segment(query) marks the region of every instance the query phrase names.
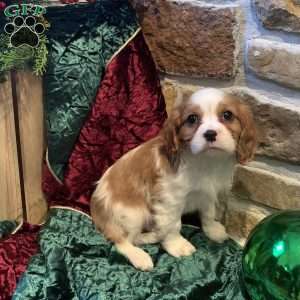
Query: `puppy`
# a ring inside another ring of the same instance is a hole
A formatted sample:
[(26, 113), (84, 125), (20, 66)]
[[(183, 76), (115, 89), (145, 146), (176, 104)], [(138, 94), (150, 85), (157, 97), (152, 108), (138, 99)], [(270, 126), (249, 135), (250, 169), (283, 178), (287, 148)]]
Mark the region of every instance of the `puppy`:
[(192, 255), (196, 248), (180, 234), (182, 213), (199, 210), (204, 232), (211, 239), (220, 242), (226, 239), (227, 235), (223, 226), (215, 220), (216, 216), (215, 204), (218, 198), (218, 194), (230, 187), (233, 169), (236, 162), (245, 163), (253, 157), (256, 143), (254, 126), (252, 116), (247, 106), (240, 101), (220, 90), (209, 88), (204, 88), (188, 97), (184, 97), (179, 105), (175, 107), (158, 136), (128, 152), (107, 170), (99, 181), (91, 200), (91, 215), (96, 226), (106, 237), (114, 243), (118, 251), (129, 259), (136, 268), (143, 270), (150, 270), (154, 267), (151, 257), (137, 245), (141, 244), (161, 242), (163, 248), (171, 255), (176, 257)]

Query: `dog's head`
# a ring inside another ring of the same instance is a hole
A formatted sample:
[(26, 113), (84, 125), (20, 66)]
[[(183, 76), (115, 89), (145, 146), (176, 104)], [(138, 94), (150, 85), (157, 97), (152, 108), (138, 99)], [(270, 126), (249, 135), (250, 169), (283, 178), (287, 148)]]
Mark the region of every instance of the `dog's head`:
[(165, 124), (162, 132), (167, 146), (167, 152), (170, 158), (171, 162), (176, 162), (180, 153), (183, 149), (187, 149), (191, 154), (196, 155), (203, 153), (209, 153), (213, 154), (222, 151), (231, 154), (236, 153), (238, 162), (244, 164), (253, 158), (256, 147), (256, 132), (252, 114), (248, 106), (236, 97), (221, 90), (210, 88), (204, 88), (188, 96), (182, 96), (180, 103), (176, 105)]

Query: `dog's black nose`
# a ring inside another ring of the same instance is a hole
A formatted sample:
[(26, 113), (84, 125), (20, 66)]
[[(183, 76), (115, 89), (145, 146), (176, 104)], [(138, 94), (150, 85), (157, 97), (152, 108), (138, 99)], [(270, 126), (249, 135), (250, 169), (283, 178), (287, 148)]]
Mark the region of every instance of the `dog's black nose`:
[(204, 134), (205, 139), (209, 142), (213, 142), (216, 141), (217, 132), (214, 130), (207, 130)]

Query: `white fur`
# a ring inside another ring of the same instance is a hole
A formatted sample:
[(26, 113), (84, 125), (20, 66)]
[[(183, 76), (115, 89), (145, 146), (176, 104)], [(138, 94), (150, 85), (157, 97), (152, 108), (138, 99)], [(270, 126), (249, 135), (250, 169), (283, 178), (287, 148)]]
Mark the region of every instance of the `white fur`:
[[(220, 223), (216, 221), (216, 205), (220, 194), (230, 189), (235, 161), (235, 156), (219, 150), (214, 150), (214, 153), (210, 152), (205, 152), (200, 155), (191, 155), (188, 153), (183, 153), (182, 162), (176, 174), (164, 176), (161, 182), (162, 189), (160, 195), (161, 201), (154, 205), (155, 217), (155, 221), (157, 228), (156, 232), (137, 236), (135, 243), (139, 244), (146, 243), (154, 243), (163, 240), (163, 245), (166, 251), (171, 252), (170, 247), (164, 243), (170, 236), (174, 236), (174, 240), (178, 240), (179, 232), (181, 228), (181, 224), (180, 219), (182, 214), (197, 211), (199, 212), (205, 234), (214, 241), (222, 242), (228, 237), (224, 228)], [(168, 245), (175, 245), (178, 243), (171, 243)]]
[(220, 223), (216, 221), (216, 208), (220, 194), (225, 193), (230, 189), (232, 182), (233, 172), (236, 161), (234, 155), (229, 154), (215, 149), (215, 153), (207, 152), (200, 156), (198, 160), (191, 159), (188, 163), (192, 169), (192, 176), (197, 179), (192, 190), (189, 191), (186, 198), (186, 205), (184, 213), (190, 213), (188, 212), (198, 211), (200, 216), (203, 230), (206, 235), (211, 239), (217, 242), (222, 242), (228, 238), (224, 227)]
[(225, 152), (218, 150), (214, 150), (214, 153), (208, 151), (196, 156), (185, 153), (183, 155), (183, 161), (179, 168), (178, 173), (174, 176), (169, 176), (164, 178), (162, 195), (164, 200), (157, 207), (165, 213), (159, 216), (159, 221), (164, 229), (171, 228), (176, 228), (175, 222), (178, 220), (180, 214), (198, 211), (200, 215), (203, 229), (206, 235), (213, 240), (219, 242), (223, 242), (227, 237), (226, 231), (222, 225), (216, 221), (216, 205), (220, 194), (230, 189), (235, 161), (235, 157)]
[(154, 268), (153, 267), (153, 262), (149, 254), (148, 254), (143, 250), (140, 248), (136, 247), (131, 243), (129, 241), (125, 240), (124, 242), (116, 244), (116, 246), (119, 252), (128, 258), (134, 266), (138, 269), (145, 271), (149, 271)]
[[(226, 151), (230, 153), (234, 153), (235, 149), (235, 142), (231, 134), (227, 128), (219, 121), (217, 114), (217, 109), (218, 105), (224, 98), (224, 92), (220, 90), (211, 88), (207, 88), (199, 91), (193, 94), (190, 100), (193, 104), (195, 104), (199, 106), (203, 114), (201, 124), (195, 134), (191, 142), (191, 150), (193, 154), (197, 154), (203, 151), (210, 151), (211, 148), (219, 148)], [(204, 133), (208, 130), (215, 130), (217, 133), (217, 138), (215, 142), (211, 143), (207, 143), (206, 139), (204, 137)]]
[(175, 257), (188, 256), (192, 254), (196, 251), (196, 248), (188, 241), (184, 238), (178, 233), (171, 236), (164, 240), (162, 244), (165, 250), (171, 255)]

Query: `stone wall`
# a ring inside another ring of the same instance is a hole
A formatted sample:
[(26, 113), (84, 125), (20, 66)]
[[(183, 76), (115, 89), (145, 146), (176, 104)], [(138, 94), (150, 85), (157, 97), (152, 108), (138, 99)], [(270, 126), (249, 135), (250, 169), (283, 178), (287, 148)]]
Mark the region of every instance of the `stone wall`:
[(148, 45), (161, 75), (161, 80), (168, 110), (171, 108), (178, 89), (193, 90), (206, 86), (212, 86), (229, 89), (244, 99), (252, 107), (259, 130), (259, 145), (255, 161), (246, 166), (237, 166), (232, 192), (226, 206), (225, 213), (222, 219), (232, 237), (243, 241), (256, 223), (272, 212), (282, 209), (300, 209), (300, 1), (292, 0), (202, 0), (130, 0), (135, 8)]

